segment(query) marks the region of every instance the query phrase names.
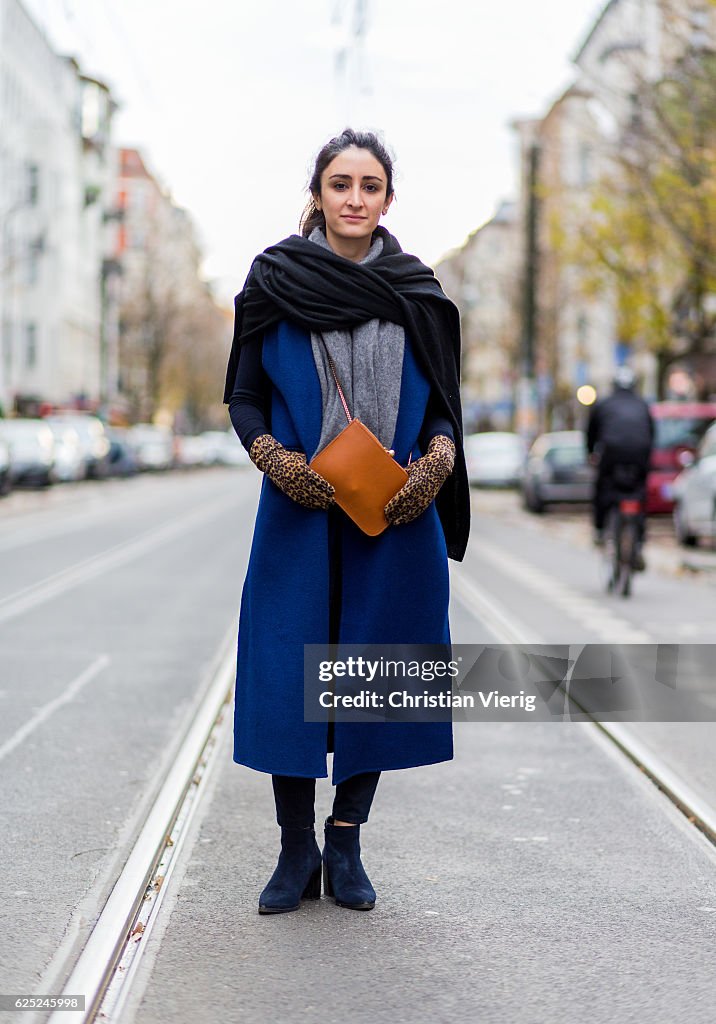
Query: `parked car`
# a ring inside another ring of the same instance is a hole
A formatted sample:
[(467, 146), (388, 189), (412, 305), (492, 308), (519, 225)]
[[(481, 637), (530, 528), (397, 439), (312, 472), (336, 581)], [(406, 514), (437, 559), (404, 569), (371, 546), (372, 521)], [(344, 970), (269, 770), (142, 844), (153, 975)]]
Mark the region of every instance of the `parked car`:
[(251, 461), (233, 426), (223, 432), (219, 432), (215, 456), (217, 464), (231, 466), (242, 466), (251, 465)]
[(689, 546), (695, 545), (702, 539), (709, 540), (716, 545), (716, 423), (707, 430), (700, 444), (691, 464), (674, 481), (672, 487), (675, 504), (673, 513), (675, 532), (680, 543)]
[(526, 446), (524, 440), (515, 433), (495, 431), (472, 433), (465, 438), (464, 446), (469, 483), (474, 486), (499, 486), (506, 487), (517, 486), (520, 480), (526, 454)]
[(67, 482), (81, 480), (85, 475), (85, 461), (81, 442), (78, 432), (71, 424), (51, 419), (45, 419), (44, 421), (52, 432), (55, 446), (55, 463), (53, 475), (55, 481)]
[(176, 435), (175, 439), (176, 449), (176, 463), (183, 468), (209, 465), (211, 461), (209, 448), (203, 436), (199, 435)]
[(127, 440), (136, 458), (139, 469), (144, 470), (166, 470), (172, 467), (174, 463), (174, 445), (172, 432), (169, 428), (147, 423), (139, 423), (129, 428), (127, 432)]
[(588, 461), (584, 432), (575, 430), (546, 433), (536, 439), (529, 452), (521, 484), (523, 504), (530, 511), (541, 514), (550, 503), (565, 502), (589, 502), (592, 497), (595, 471)]
[(71, 426), (78, 433), (84, 465), (84, 476), (88, 478), (103, 478), (108, 475), (109, 467), (108, 463), (109, 443), (103, 422), (94, 414), (80, 411), (56, 412), (44, 420), (49, 425), (58, 424), (62, 426)]
[(0, 436), (0, 496), (6, 495), (12, 488), (12, 481), (10, 469), (11, 468), (10, 459), (10, 450), (9, 443)]
[(225, 446), (226, 438), (226, 432), (217, 430), (209, 430), (203, 432), (199, 436), (204, 447), (205, 456), (203, 461), (207, 465), (217, 465), (221, 463), (221, 457)]
[(648, 514), (661, 513), (671, 513), (674, 508), (673, 484), (676, 478), (696, 451), (705, 432), (716, 419), (716, 402), (705, 403), (670, 401), (653, 403), (650, 408), (655, 421), (655, 440), (647, 482), (647, 510)]
[(110, 475), (124, 477), (136, 474), (139, 469), (136, 456), (129, 442), (127, 428), (109, 427), (106, 431), (110, 446), (108, 457)]
[(54, 466), (54, 440), (52, 432), (44, 420), (29, 418), (0, 419), (0, 436), (8, 444), (10, 456), (10, 468), (9, 473), (12, 484), (23, 484), (46, 486), (52, 483)]

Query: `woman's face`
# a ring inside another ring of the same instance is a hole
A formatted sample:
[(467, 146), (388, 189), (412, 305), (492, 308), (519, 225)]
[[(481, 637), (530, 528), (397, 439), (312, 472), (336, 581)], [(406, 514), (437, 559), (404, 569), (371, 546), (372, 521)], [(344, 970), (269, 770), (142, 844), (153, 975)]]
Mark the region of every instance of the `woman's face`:
[(369, 238), (378, 225), (381, 215), (387, 212), (393, 197), (386, 198), (387, 177), (382, 165), (369, 150), (350, 146), (331, 161), (322, 173), (320, 195), (314, 197), (316, 205), (324, 213), (329, 241), (331, 232), (336, 238), (357, 240)]

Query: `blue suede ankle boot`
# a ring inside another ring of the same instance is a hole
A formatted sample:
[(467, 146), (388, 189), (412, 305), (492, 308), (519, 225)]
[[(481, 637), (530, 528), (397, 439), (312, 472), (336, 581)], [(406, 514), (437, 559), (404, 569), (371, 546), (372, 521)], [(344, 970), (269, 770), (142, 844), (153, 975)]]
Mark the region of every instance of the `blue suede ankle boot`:
[(323, 868), (324, 890), (326, 895), (335, 899), (336, 905), (357, 910), (372, 910), (375, 904), (376, 894), (364, 869), (360, 857), (360, 825), (336, 826), (332, 816), (325, 820), (325, 842), (323, 854)]
[(321, 894), (321, 852), (317, 844), (314, 828), (289, 828), (281, 827), (281, 851), (274, 873), (259, 897), (258, 914), (268, 914), (288, 912), (298, 909), (301, 899), (319, 899)]

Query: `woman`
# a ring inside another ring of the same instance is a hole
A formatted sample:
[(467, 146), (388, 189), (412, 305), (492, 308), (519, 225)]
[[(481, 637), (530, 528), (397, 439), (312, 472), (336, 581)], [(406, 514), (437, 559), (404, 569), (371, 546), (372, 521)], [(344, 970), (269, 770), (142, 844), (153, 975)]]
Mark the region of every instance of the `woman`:
[[(449, 643), (447, 557), (462, 560), (469, 530), (469, 494), (463, 449), (459, 384), (460, 342), (458, 313), (427, 266), (402, 251), (398, 242), (379, 222), (394, 198), (392, 161), (375, 134), (345, 131), (321, 148), (309, 186), (311, 197), (297, 234), (258, 254), (235, 304), (235, 329), (224, 394), (235, 429), (255, 464), (264, 474), (240, 610), (234, 732), (234, 761), (271, 774), (282, 848), (275, 871), (259, 898), (259, 913), (295, 911), (302, 898), (319, 898), (323, 865), (324, 890), (342, 907), (371, 910), (377, 897), (360, 860), (360, 824), (366, 822), (381, 771), (440, 762), (453, 757), (451, 722), (308, 722), (304, 720), (304, 643)], [(328, 358), (329, 353), (349, 407), (408, 470), (408, 481), (384, 509), (389, 526), (378, 537), (367, 537), (335, 503), (333, 487), (307, 465), (347, 424)], [(315, 778), (327, 776), (326, 752), (333, 752), (334, 813), (326, 820), (323, 854), (315, 841)]]

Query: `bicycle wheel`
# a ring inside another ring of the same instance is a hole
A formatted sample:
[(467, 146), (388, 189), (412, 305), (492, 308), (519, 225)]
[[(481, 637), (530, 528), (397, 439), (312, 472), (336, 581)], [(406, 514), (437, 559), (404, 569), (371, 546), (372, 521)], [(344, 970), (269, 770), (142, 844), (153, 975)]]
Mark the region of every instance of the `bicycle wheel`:
[(638, 527), (636, 519), (631, 516), (621, 517), (621, 528), (619, 532), (619, 581), (618, 592), (624, 597), (630, 596), (633, 573), (638, 541), (637, 531)]
[(618, 556), (619, 546), (619, 516), (617, 508), (611, 508), (607, 515), (604, 533), (605, 540), (602, 550), (602, 573), (603, 583), (608, 593), (613, 593), (619, 581), (619, 560)]

